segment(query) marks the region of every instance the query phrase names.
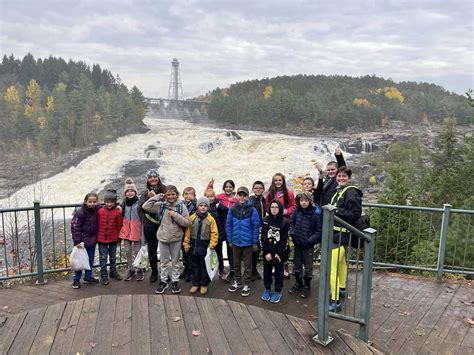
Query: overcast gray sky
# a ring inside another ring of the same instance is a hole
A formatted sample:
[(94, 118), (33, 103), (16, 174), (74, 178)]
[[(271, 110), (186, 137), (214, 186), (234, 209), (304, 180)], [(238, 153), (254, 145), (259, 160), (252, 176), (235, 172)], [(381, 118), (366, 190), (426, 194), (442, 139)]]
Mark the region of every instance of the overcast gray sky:
[(60, 56), (66, 59), (82, 60), (90, 64), (97, 63), (119, 75), (127, 86), (137, 85), (147, 97), (167, 97), (172, 58), (179, 58), (184, 96), (189, 97), (204, 93), (217, 87), (227, 87), (236, 81), (294, 74), (342, 74), (356, 76), (371, 74), (399, 81), (411, 80), (431, 82), (461, 94), (474, 85), (473, 80), (473, 1), (426, 1), (422, 0), (370, 1), (319, 1), (287, 0), (222, 1), (82, 0), (0, 0), (0, 46), (3, 53), (22, 57), (30, 51), (35, 57)]

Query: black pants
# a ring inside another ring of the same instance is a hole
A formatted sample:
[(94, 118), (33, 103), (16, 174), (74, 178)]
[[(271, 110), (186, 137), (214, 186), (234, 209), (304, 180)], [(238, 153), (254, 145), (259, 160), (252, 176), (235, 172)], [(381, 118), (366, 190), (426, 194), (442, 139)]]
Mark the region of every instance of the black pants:
[(255, 275), (257, 271), (257, 267), (261, 250), (261, 247), (259, 242), (257, 245), (258, 246), (258, 250), (252, 252), (252, 264), (253, 268), (252, 270), (252, 274)]
[[(275, 282), (275, 287), (274, 285), (275, 292), (281, 292), (283, 287), (284, 273), (284, 265), (283, 261), (279, 262), (273, 258), (270, 262), (264, 259), (264, 273), (263, 277), (264, 281), (264, 287), (269, 290), (271, 289), (273, 278), (274, 276)], [(275, 273), (272, 275), (273, 266), (275, 269)]]
[(192, 255), (190, 255), (191, 267), (193, 278), (192, 282), (193, 286), (208, 286), (210, 282), (210, 279), (206, 269), (205, 260), (205, 255), (201, 256), (202, 255), (195, 255), (188, 253)]
[(218, 262), (219, 264), (218, 268), (219, 272), (222, 272), (224, 269), (223, 249), (223, 240), (219, 240), (214, 250), (215, 250), (218, 258)]
[(230, 247), (228, 242), (226, 241), (227, 254), (229, 263), (229, 272), (232, 272), (233, 275), (235, 273), (234, 258), (233, 249)]
[(184, 246), (181, 247), (182, 253), (182, 260), (184, 268), (183, 272), (185, 276), (193, 275), (192, 267), (191, 262), (191, 253), (185, 251)]
[(157, 235), (157, 231), (159, 226), (157, 224), (153, 224), (149, 222), (144, 222), (144, 226), (143, 226), (145, 238), (147, 242), (149, 260), (151, 269), (153, 274), (158, 274), (157, 262), (158, 262), (157, 254), (158, 242)]
[(308, 249), (304, 249), (294, 245), (294, 264), (293, 269), (296, 274), (303, 275), (308, 278), (312, 278), (313, 274), (313, 265), (314, 247)]

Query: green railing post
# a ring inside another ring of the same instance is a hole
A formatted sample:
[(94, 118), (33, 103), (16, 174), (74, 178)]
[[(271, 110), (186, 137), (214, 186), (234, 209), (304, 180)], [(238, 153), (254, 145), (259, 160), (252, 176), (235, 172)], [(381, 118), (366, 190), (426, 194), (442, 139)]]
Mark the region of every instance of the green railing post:
[(369, 333), (369, 325), (370, 313), (371, 299), (372, 277), (374, 253), (375, 246), (376, 230), (372, 228), (368, 228), (364, 230), (364, 234), (369, 237), (371, 241), (364, 243), (364, 252), (363, 275), (361, 295), (360, 316), (364, 323), (360, 326), (359, 333), (359, 338), (368, 343)]
[(329, 334), (329, 324), (328, 320), (329, 316), (330, 271), (331, 263), (331, 250), (334, 220), (334, 215), (336, 207), (329, 205), (323, 206), (323, 219), (322, 232), (321, 251), (320, 274), (319, 290), (318, 311), (318, 331), (312, 339), (326, 347), (333, 339)]
[(40, 206), (40, 202), (35, 200), (34, 203), (34, 211), (35, 233), (35, 243), (36, 253), (37, 275), (37, 279), (36, 284), (44, 284), (45, 282), (44, 278), (43, 255), (42, 237), (41, 230), (41, 219)]
[(437, 266), (437, 281), (441, 281), (443, 277), (444, 265), (445, 256), (446, 248), (448, 233), (449, 222), (450, 212), (452, 206), (449, 204), (444, 204), (443, 207), (444, 208), (441, 227), (440, 236), (439, 248)]

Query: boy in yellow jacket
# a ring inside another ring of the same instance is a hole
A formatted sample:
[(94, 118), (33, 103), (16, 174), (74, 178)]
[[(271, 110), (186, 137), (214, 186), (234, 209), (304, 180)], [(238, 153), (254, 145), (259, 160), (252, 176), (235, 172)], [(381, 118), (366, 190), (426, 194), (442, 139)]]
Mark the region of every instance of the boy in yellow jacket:
[(205, 257), (207, 253), (207, 249), (214, 249), (218, 242), (218, 231), (216, 221), (208, 212), (210, 205), (209, 201), (206, 197), (202, 197), (197, 200), (197, 212), (190, 217), (190, 223), (186, 229), (183, 244), (185, 250), (191, 254), (191, 269), (193, 273), (192, 286), (190, 293), (193, 294), (200, 290), (201, 295), (206, 295), (210, 281), (207, 271), (205, 261)]

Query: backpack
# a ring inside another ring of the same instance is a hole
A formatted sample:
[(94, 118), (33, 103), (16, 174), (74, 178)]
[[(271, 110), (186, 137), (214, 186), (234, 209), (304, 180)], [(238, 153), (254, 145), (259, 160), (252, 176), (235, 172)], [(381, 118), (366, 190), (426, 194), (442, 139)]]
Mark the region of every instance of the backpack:
[[(158, 217), (157, 221), (160, 222), (157, 224), (161, 224), (162, 219), (166, 210), (166, 202), (161, 202), (160, 205), (160, 211), (158, 215), (156, 216)], [(184, 202), (182, 201), (180, 201), (178, 205), (176, 207), (176, 212), (181, 215), (182, 213)]]

